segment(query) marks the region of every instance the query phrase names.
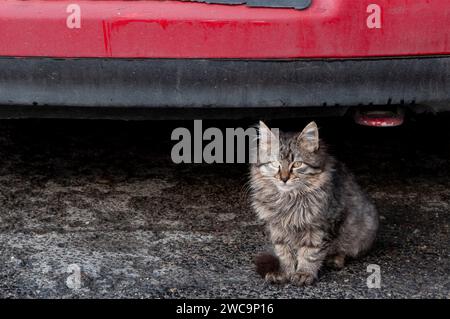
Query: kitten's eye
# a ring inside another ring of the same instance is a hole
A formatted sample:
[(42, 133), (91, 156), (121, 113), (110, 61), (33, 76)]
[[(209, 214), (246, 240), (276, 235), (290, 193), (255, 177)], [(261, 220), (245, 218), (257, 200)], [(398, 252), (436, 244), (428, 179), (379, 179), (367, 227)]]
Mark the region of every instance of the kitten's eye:
[(302, 162), (297, 161), (293, 163), (292, 166), (294, 168), (300, 168), (302, 166)]

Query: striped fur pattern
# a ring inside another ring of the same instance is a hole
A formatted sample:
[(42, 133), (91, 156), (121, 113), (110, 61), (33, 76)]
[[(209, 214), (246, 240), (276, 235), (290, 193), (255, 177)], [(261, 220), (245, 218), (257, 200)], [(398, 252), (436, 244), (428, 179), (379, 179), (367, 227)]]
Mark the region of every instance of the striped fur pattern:
[[(275, 156), (265, 156), (251, 167), (251, 178), (250, 182), (252, 206), (258, 217), (265, 222), (273, 248), (273, 255), (261, 255), (256, 261), (258, 270), (265, 280), (272, 283), (285, 283), (290, 282), (297, 285), (309, 285), (317, 280), (320, 268), (325, 263), (337, 268), (342, 268), (347, 257), (355, 258), (368, 251), (375, 239), (378, 226), (378, 215), (376, 209), (357, 184), (353, 176), (344, 165), (328, 154), (326, 145), (320, 140), (317, 126), (313, 121), (299, 133), (279, 133), (279, 153)], [(259, 132), (261, 136), (274, 135), (264, 123), (260, 122)], [(259, 149), (266, 150), (271, 149), (270, 140), (260, 138)]]

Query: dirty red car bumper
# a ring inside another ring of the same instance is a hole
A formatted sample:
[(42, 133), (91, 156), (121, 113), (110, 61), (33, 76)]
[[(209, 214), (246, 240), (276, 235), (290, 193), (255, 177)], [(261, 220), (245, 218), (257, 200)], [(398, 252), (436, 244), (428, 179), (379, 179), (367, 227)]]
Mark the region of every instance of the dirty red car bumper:
[[(339, 58), (393, 56), (440, 55), (450, 54), (450, 5), (448, 0), (360, 0), (356, 1), (342, 0), (313, 0), (310, 7), (304, 10), (265, 8), (250, 8), (240, 4), (236, 6), (175, 1), (53, 1), (31, 0), (25, 1), (3, 0), (0, 4), (0, 56), (90, 57), (139, 58), (235, 58), (250, 59), (295, 58)], [(78, 9), (80, 25), (69, 22)]]
[(358, 0), (312, 0), (311, 5), (303, 10), (272, 8), (251, 8), (247, 6), (180, 2), (176, 1), (82, 1), (2, 0), (0, 7), (0, 105), (127, 107), (309, 107), (402, 104), (420, 104), (437, 106), (438, 110), (450, 109), (450, 9), (448, 0)]

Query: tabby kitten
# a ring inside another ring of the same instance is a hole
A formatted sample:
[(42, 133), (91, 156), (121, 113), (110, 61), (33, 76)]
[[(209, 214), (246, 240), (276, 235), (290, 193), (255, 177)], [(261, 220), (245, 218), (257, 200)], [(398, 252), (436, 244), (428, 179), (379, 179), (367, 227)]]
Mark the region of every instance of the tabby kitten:
[[(311, 285), (318, 277), (318, 272), (324, 262), (339, 269), (343, 267), (346, 257), (357, 257), (367, 251), (374, 241), (378, 226), (378, 215), (375, 208), (360, 188), (352, 175), (344, 165), (328, 154), (326, 146), (319, 138), (318, 126), (313, 122), (307, 125), (301, 133), (280, 133), (279, 140), (264, 123), (260, 122), (259, 150), (269, 155), (259, 158), (256, 164), (252, 164), (250, 181), (252, 206), (261, 220), (265, 222), (275, 254), (263, 254), (256, 258), (257, 270), (268, 282), (275, 283), (291, 282), (297, 285)], [(278, 142), (276, 155), (270, 155), (274, 139)]]

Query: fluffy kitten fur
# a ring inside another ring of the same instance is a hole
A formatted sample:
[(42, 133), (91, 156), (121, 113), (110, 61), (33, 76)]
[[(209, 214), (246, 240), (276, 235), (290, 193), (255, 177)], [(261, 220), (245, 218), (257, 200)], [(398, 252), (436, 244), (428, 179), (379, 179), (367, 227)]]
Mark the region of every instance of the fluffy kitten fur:
[[(260, 255), (256, 260), (257, 270), (268, 282), (277, 283), (291, 282), (298, 285), (311, 285), (318, 277), (318, 272), (324, 261), (336, 268), (342, 268), (346, 257), (356, 257), (367, 251), (374, 241), (378, 225), (378, 213), (344, 165), (328, 154), (326, 146), (319, 138), (318, 127), (313, 121), (300, 133), (280, 133), (278, 158), (269, 158), (264, 161), (259, 160), (251, 168), (251, 192), (252, 206), (261, 220), (266, 224), (275, 255)], [(260, 140), (259, 147), (268, 154), (271, 146), (265, 137), (274, 135), (264, 123), (260, 122)]]

